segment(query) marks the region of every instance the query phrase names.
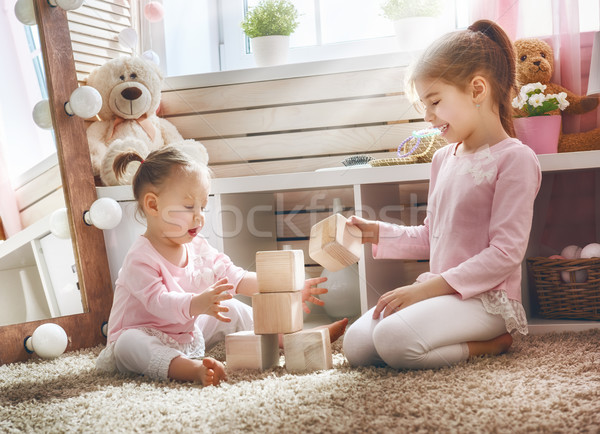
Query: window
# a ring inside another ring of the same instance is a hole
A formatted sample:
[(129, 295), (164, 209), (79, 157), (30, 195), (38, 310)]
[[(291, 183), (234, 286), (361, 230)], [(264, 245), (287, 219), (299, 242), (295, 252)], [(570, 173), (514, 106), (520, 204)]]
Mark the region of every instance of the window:
[[(37, 26), (25, 26), (16, 20), (11, 7), (6, 14), (0, 13), (0, 38), (7, 43), (0, 45), (0, 55), (5, 61), (0, 69), (0, 133), (0, 152), (2, 152), (13, 187), (27, 181), (22, 175), (52, 155), (56, 153), (54, 135), (52, 131), (40, 129), (32, 120), (32, 110), (35, 104), (41, 100), (47, 98), (47, 91)], [(5, 2), (0, 0), (0, 6)]]
[[(168, 76), (185, 75), (219, 71), (252, 68), (254, 64), (249, 40), (245, 36), (240, 26), (246, 11), (256, 5), (259, 0), (182, 0), (178, 1), (163, 1), (165, 16), (163, 21), (149, 26), (146, 31), (165, 43), (145, 44), (142, 50), (153, 49), (159, 53)], [(296, 63), (398, 52), (393, 24), (382, 16), (380, 5), (383, 0), (292, 0), (301, 14), (299, 27), (291, 37), (289, 63)], [(553, 33), (552, 5), (558, 0), (519, 0), (519, 33), (523, 37), (547, 36)], [(471, 22), (471, 10), (476, 3), (472, 0), (444, 0), (437, 28), (438, 34), (467, 27)], [(579, 0), (579, 14), (580, 28), (583, 32), (599, 30), (598, 0)], [(151, 37), (142, 34), (142, 41), (152, 41)]]

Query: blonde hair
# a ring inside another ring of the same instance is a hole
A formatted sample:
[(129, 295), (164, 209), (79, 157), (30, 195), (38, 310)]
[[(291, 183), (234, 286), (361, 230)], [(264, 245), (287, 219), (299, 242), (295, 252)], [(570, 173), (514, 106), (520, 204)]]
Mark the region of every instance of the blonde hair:
[[(211, 180), (210, 171), (206, 166), (195, 161), (184, 152), (172, 146), (167, 146), (152, 152), (144, 159), (140, 154), (135, 151), (124, 152), (116, 157), (113, 163), (113, 169), (117, 178), (121, 178), (124, 174), (128, 165), (136, 160), (141, 163), (134, 176), (132, 182), (132, 187), (135, 200), (139, 203), (145, 190), (149, 186), (159, 187), (173, 175), (176, 170), (186, 173), (200, 173), (205, 175), (207, 180)], [(141, 213), (141, 207), (137, 210)]]
[(453, 32), (443, 36), (428, 47), (411, 69), (407, 77), (407, 91), (415, 94), (415, 81), (422, 78), (429, 79), (439, 79), (460, 89), (465, 90), (473, 77), (480, 75), (486, 78), (490, 83), (492, 101), (498, 105), (500, 119), (503, 127), (509, 135), (514, 136), (514, 131), (512, 119), (512, 98), (516, 91), (516, 60), (512, 42), (502, 28), (491, 20), (479, 20), (474, 23), (466, 30)]

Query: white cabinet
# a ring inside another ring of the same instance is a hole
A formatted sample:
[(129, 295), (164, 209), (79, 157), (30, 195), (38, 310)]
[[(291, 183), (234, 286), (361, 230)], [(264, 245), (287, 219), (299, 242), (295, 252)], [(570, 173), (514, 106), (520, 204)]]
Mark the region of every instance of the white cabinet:
[[(301, 192), (305, 195), (319, 195), (326, 191), (349, 191), (352, 199), (351, 211), (369, 218), (409, 224), (419, 224), (425, 216), (428, 183), (430, 174), (430, 164), (409, 165), (372, 168), (340, 168), (336, 170), (229, 178), (217, 178), (212, 181), (210, 202), (205, 234), (213, 245), (226, 253), (240, 266), (250, 269), (254, 269), (254, 254), (260, 250), (271, 250), (281, 245), (282, 234), (288, 228), (292, 234), (297, 227), (282, 228), (286, 223), (286, 218), (278, 219), (277, 195), (287, 192)], [(415, 277), (427, 267), (427, 262), (388, 260), (373, 260), (369, 247), (365, 247), (359, 266), (361, 305), (363, 312), (373, 305), (382, 293), (399, 285), (412, 283)], [(600, 180), (600, 150), (579, 153), (539, 155), (545, 181), (550, 180), (554, 172), (568, 172), (582, 170), (593, 171)], [(535, 318), (535, 306), (530, 306), (530, 296), (527, 283), (527, 273), (524, 268), (523, 291), (523, 301), (530, 318), (530, 332), (536, 333), (554, 330), (577, 330), (592, 327), (600, 327), (600, 322), (542, 320)], [(99, 196), (110, 196), (120, 200), (132, 200), (129, 187), (100, 187), (98, 191)], [(538, 255), (537, 232), (533, 229), (528, 256)], [(302, 248), (308, 241), (300, 237), (283, 237), (284, 241), (295, 242), (294, 248)], [(597, 220), (600, 216), (599, 197), (595, 197)], [(287, 207), (298, 215), (303, 212), (302, 207)], [(536, 205), (536, 212), (544, 212), (544, 204)], [(310, 218), (305, 216), (306, 226), (310, 226)]]

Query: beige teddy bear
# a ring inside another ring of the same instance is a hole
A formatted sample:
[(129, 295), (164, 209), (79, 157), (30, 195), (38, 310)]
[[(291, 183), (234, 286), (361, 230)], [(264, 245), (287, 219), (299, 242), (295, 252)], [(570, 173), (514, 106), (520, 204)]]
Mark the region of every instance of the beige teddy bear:
[[(547, 86), (546, 93), (551, 94), (566, 93), (569, 104), (564, 113), (581, 114), (593, 110), (598, 106), (598, 98), (577, 95), (556, 83), (551, 82), (554, 64), (553, 51), (549, 44), (539, 39), (534, 38), (518, 39), (514, 44), (516, 56), (516, 68), (517, 80), (519, 87), (529, 83), (540, 83)], [(600, 149), (600, 127), (586, 132), (567, 134), (561, 134), (558, 147), (559, 152), (582, 151)], [(555, 113), (550, 111), (551, 114), (560, 114), (558, 108)]]
[(102, 108), (98, 115), (101, 120), (93, 122), (87, 129), (87, 135), (94, 175), (99, 176), (104, 185), (129, 184), (140, 163), (132, 163), (128, 165), (125, 175), (117, 180), (112, 166), (115, 158), (119, 153), (129, 150), (135, 150), (144, 158), (150, 152), (166, 145), (180, 146), (202, 164), (208, 164), (208, 153), (201, 143), (193, 140), (185, 140), (170, 122), (157, 116), (156, 112), (160, 104), (162, 80), (162, 75), (156, 64), (140, 57), (125, 57), (111, 60), (91, 72), (86, 83), (98, 90), (103, 100)]

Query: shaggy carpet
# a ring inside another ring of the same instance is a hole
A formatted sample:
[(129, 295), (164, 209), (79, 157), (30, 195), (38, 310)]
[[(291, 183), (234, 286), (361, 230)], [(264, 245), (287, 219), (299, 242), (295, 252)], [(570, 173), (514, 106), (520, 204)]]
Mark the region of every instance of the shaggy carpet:
[[(53, 361), (35, 360), (0, 367), (0, 432), (83, 432), (106, 433), (129, 432), (205, 432), (210, 433), (265, 432), (335, 433), (456, 432), (463, 433), (600, 432), (600, 329), (586, 332), (517, 337), (509, 353), (498, 357), (478, 358), (453, 367), (434, 370), (401, 371), (385, 368), (350, 368), (337, 342), (334, 346), (334, 369), (305, 374), (290, 374), (282, 367), (263, 372), (241, 371), (230, 373), (228, 382), (219, 387), (203, 388), (196, 384), (152, 381), (140, 377), (106, 375), (95, 371), (94, 364), (101, 347), (68, 353)], [(224, 360), (224, 345), (218, 345), (209, 355)]]

